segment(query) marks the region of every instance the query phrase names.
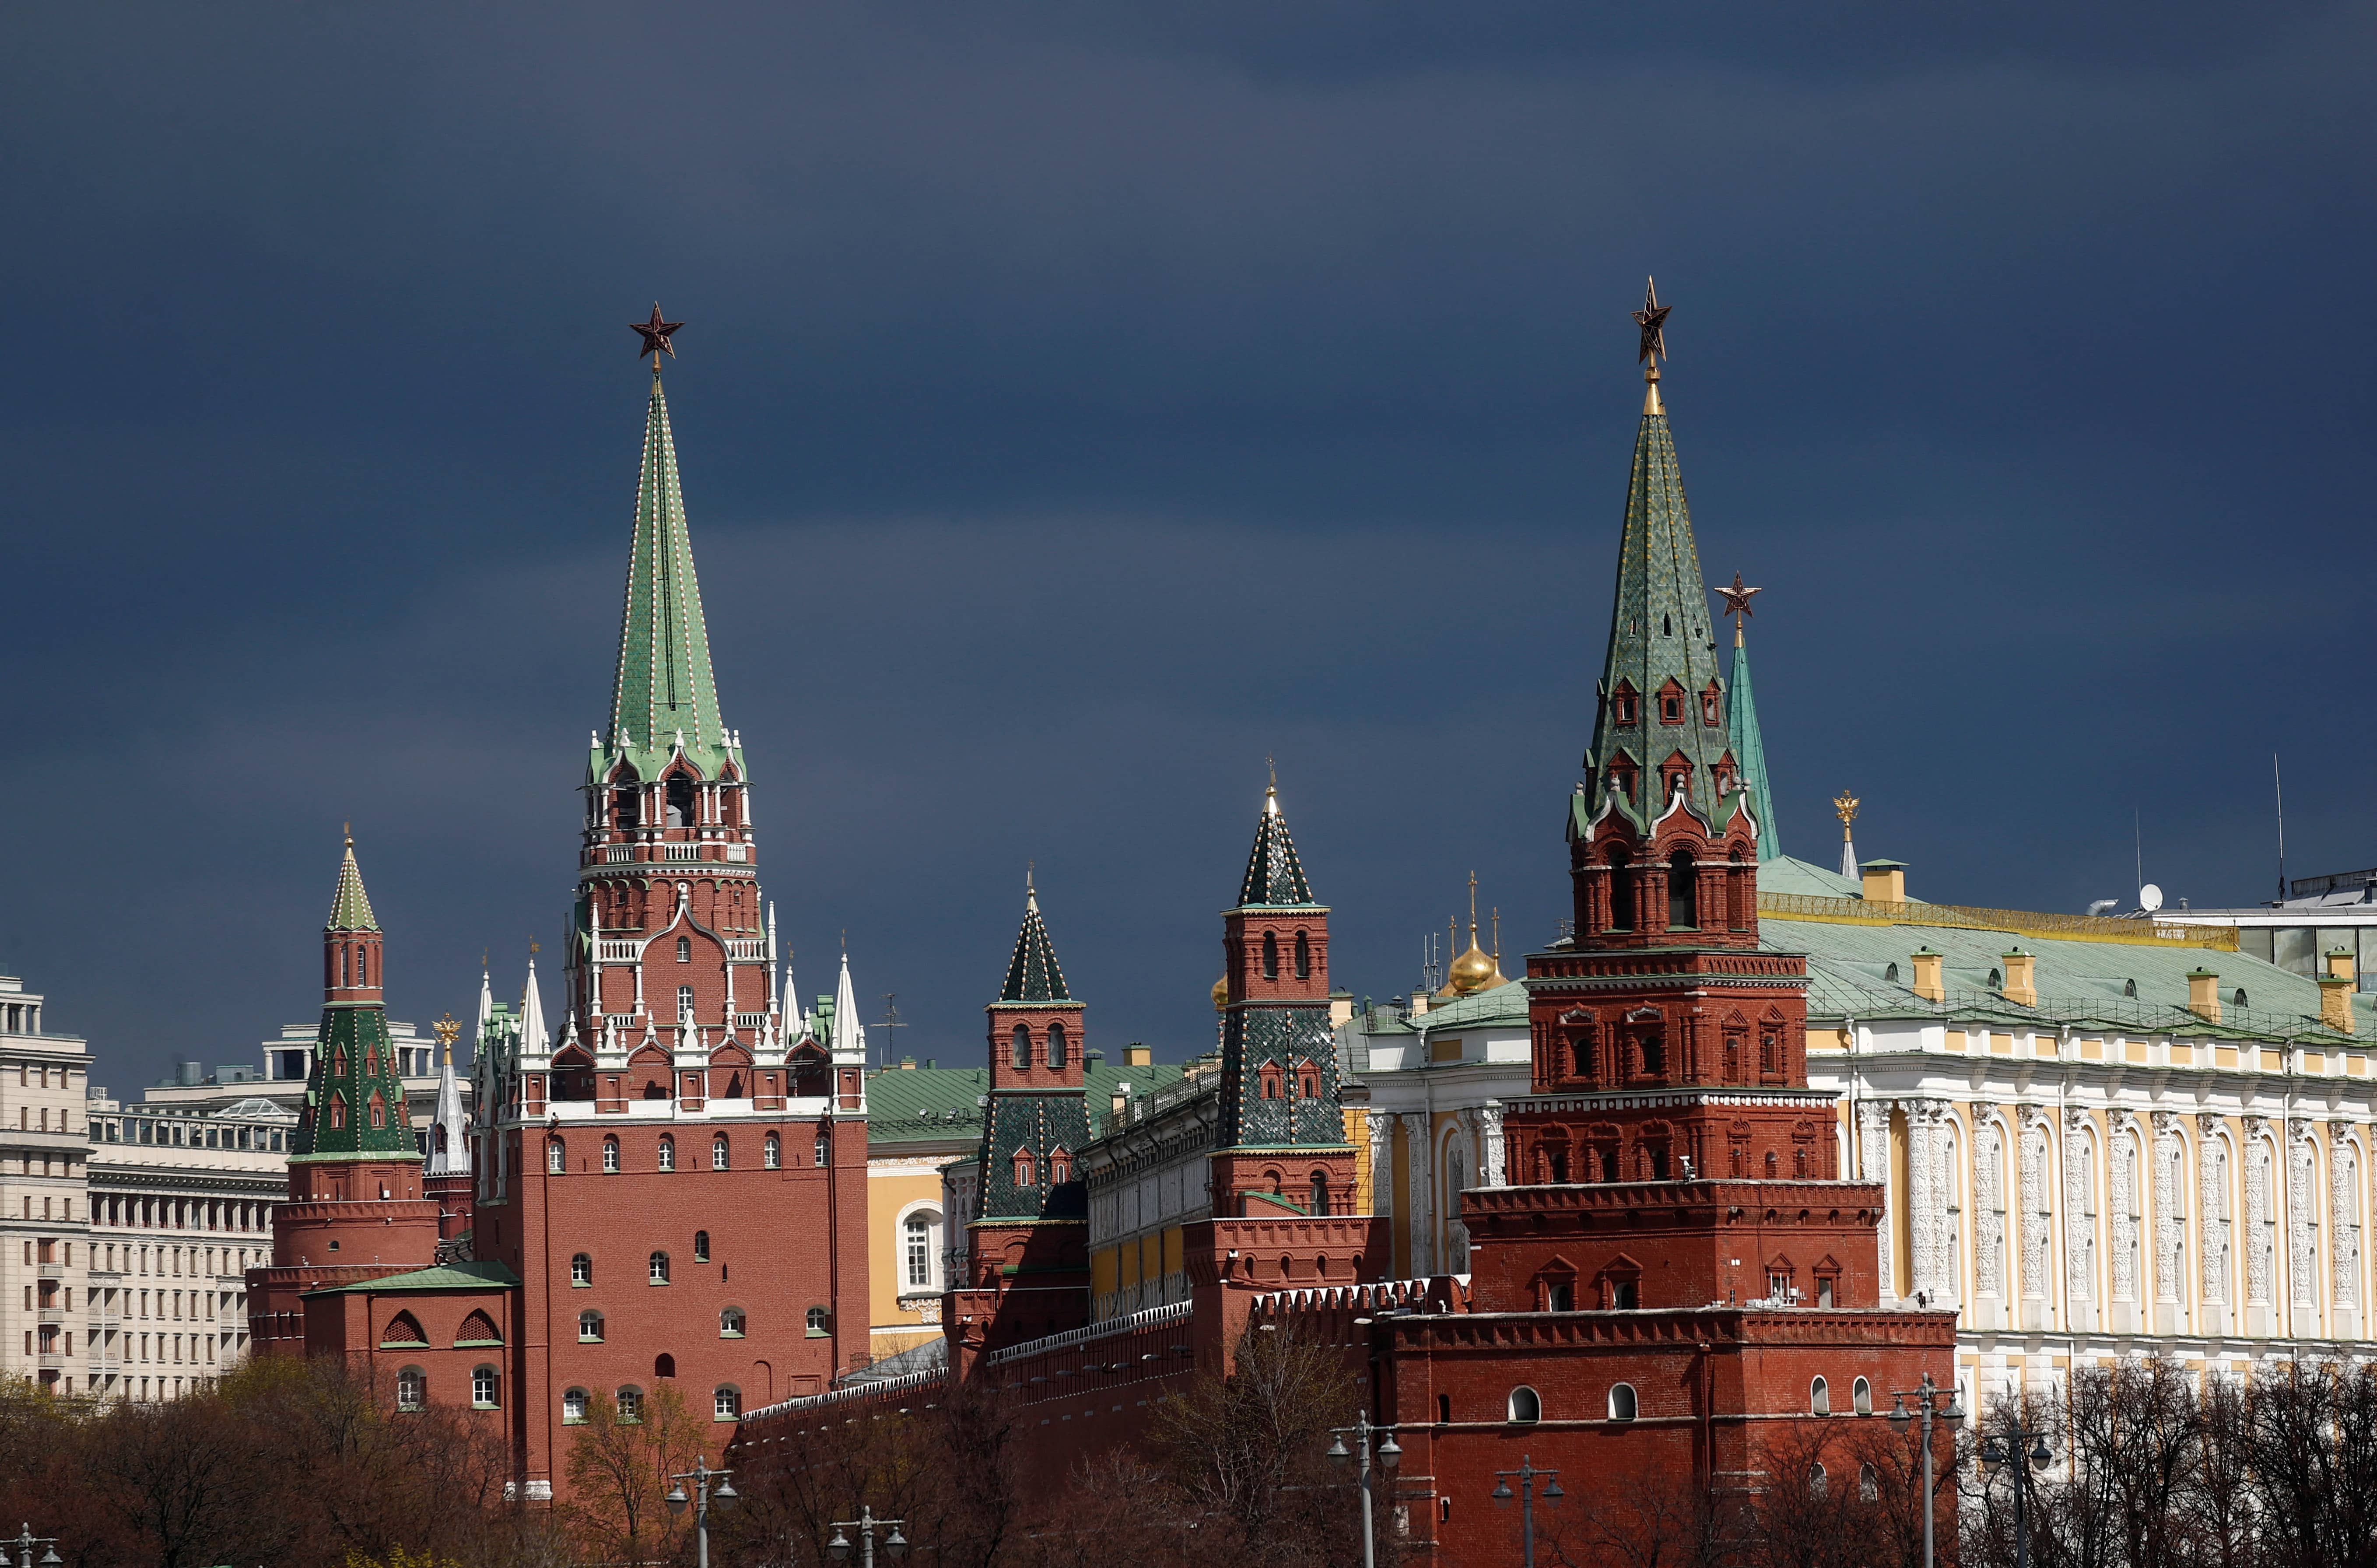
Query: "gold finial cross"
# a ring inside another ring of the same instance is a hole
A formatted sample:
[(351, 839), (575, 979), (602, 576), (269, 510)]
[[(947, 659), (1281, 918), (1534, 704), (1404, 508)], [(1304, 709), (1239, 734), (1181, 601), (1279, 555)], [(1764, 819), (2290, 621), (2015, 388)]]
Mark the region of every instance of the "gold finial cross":
[(1474, 869), (1469, 875), (1470, 926), (1474, 946), (1477, 923), (1475, 909), (1477, 881)]
[(1857, 813), (1860, 800), (1845, 790), (1833, 800), (1836, 814), (1843, 824), (1845, 843), (1850, 838), (1850, 826)]

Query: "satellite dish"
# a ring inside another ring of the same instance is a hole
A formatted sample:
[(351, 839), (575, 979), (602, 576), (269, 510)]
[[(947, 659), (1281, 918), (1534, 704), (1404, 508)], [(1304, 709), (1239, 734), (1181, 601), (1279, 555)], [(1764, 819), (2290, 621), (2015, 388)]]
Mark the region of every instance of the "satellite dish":
[(2139, 902), (2143, 910), (2150, 914), (2159, 910), (2164, 901), (2164, 893), (2157, 884), (2146, 883), (2139, 891)]

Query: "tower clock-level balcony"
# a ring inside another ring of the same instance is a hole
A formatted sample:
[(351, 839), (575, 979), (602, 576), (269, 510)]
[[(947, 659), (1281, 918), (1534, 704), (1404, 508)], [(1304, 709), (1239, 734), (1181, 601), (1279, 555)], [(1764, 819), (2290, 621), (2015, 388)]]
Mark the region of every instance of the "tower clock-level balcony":
[(648, 784), (615, 761), (609, 778), (587, 785), (589, 805), (582, 865), (591, 868), (628, 865), (748, 864), (754, 856), (746, 784), (731, 764), (723, 777), (707, 781), (685, 766)]

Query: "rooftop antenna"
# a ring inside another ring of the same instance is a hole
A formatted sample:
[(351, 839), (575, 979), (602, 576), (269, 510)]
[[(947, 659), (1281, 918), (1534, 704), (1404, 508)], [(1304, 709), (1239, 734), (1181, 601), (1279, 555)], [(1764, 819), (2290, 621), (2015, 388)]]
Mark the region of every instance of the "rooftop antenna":
[(2285, 856), (2283, 817), (2283, 792), (2278, 752), (2273, 751), (2274, 793), (2275, 797), (2277, 839), (2278, 874), (2276, 904), (2283, 904), (2287, 899), (2287, 890), (2285, 869)]
[(885, 1015), (879, 1026), (884, 1032), (884, 1054), (881, 1065), (887, 1068), (893, 1064), (893, 1031), (905, 1026), (900, 1020), (896, 1006), (896, 993), (885, 993)]
[(2133, 802), (2133, 849), (2136, 858), (2136, 880), (2141, 889), (2144, 885), (2142, 853), (2142, 821), (2139, 808)]

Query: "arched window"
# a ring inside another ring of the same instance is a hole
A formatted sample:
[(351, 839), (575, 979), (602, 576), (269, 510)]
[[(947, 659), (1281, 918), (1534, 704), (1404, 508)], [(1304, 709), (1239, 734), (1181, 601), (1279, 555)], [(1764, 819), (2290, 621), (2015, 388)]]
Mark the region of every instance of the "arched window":
[(408, 1311), (400, 1311), (390, 1321), (383, 1334), (382, 1342), (383, 1346), (412, 1345), (426, 1345), (426, 1337), (413, 1315)]
[(1013, 1182), (1017, 1188), (1029, 1188), (1035, 1184), (1034, 1161), (1031, 1150), (1020, 1147), (1013, 1154)]
[(663, 1251), (655, 1251), (649, 1255), (649, 1283), (655, 1285), (667, 1285), (670, 1281), (670, 1265), (668, 1254)]
[(1859, 1416), (1870, 1415), (1872, 1411), (1871, 1391), (1869, 1380), (1860, 1375), (1853, 1382), (1852, 1399), (1854, 1412)]
[(1067, 1033), (1061, 1022), (1051, 1022), (1047, 1031), (1047, 1045), (1048, 1065), (1053, 1068), (1062, 1068), (1066, 1066), (1068, 1043)]
[(1263, 937), (1261, 968), (1263, 977), (1268, 980), (1277, 980), (1279, 974), (1279, 959), (1278, 947), (1275, 933), (1266, 932)]
[(746, 1336), (746, 1314), (741, 1309), (730, 1307), (722, 1310), (720, 1317), (720, 1334), (722, 1338), (738, 1338)]
[(1309, 1213), (1316, 1215), (1327, 1215), (1330, 1212), (1329, 1188), (1326, 1171), (1315, 1170), (1310, 1174), (1309, 1191)]
[(370, 1125), (376, 1129), (386, 1127), (386, 1107), (382, 1095), (376, 1090), (370, 1099), (368, 1107)]
[(570, 1276), (573, 1287), (590, 1287), (592, 1283), (592, 1267), (591, 1256), (583, 1251), (573, 1254), (570, 1264)]
[(329, 1124), (333, 1130), (343, 1130), (346, 1125), (346, 1107), (343, 1098), (334, 1093), (329, 1098), (328, 1114)]
[(677, 1374), (673, 1355), (668, 1353), (661, 1353), (654, 1358), (654, 1377), (659, 1378), (673, 1378)]
[(808, 1336), (815, 1337), (825, 1336), (829, 1331), (828, 1327), (829, 1316), (827, 1309), (821, 1305), (813, 1305), (807, 1309), (806, 1315), (806, 1330)]
[(692, 955), (690, 939), (681, 935), (676, 940), (676, 963), (689, 963)]
[(683, 774), (670, 776), (665, 784), (665, 810), (664, 826), (671, 829), (694, 826), (694, 792), (691, 780)]
[(416, 1413), (425, 1406), (425, 1373), (418, 1366), (405, 1366), (398, 1374), (395, 1398), (397, 1410)]
[(689, 1025), (694, 1018), (694, 988), (689, 985), (682, 985), (677, 989), (677, 1013), (680, 1025)]
[(1858, 1495), (1860, 1502), (1871, 1503), (1879, 1500), (1879, 1487), (1878, 1475), (1874, 1466), (1869, 1463), (1860, 1465), (1859, 1474)]
[(932, 1235), (941, 1217), (932, 1210), (920, 1210), (910, 1215), (902, 1223), (902, 1240), (905, 1283), (912, 1290), (931, 1288), (938, 1285)]
[(1808, 1489), (1810, 1497), (1822, 1498), (1829, 1493), (1829, 1478), (1825, 1466), (1819, 1462), (1810, 1466), (1808, 1479)]
[(1522, 1385), (1512, 1389), (1508, 1395), (1508, 1420), (1514, 1423), (1534, 1423), (1541, 1420), (1541, 1402), (1538, 1394), (1531, 1387)]
[(770, 1132), (763, 1141), (763, 1167), (770, 1169), (780, 1168), (782, 1162), (782, 1141), (778, 1134)]
[(740, 1412), (740, 1394), (738, 1390), (730, 1385), (721, 1385), (713, 1392), (713, 1404), (714, 1418), (721, 1421), (738, 1420)]
[(814, 1164), (820, 1168), (827, 1167), (830, 1162), (831, 1151), (830, 1135), (820, 1132), (816, 1139), (814, 1148)]
[(1298, 979), (1308, 979), (1311, 975), (1311, 948), (1307, 933), (1299, 929), (1296, 935), (1295, 945), (1295, 973)]
[(705, 1230), (697, 1230), (694, 1235), (694, 1260), (698, 1263), (704, 1263), (710, 1261), (710, 1234)]
[(1668, 924), (1671, 929), (1695, 929), (1699, 924), (1696, 872), (1690, 849), (1679, 847), (1671, 857), (1668, 878)]
[(587, 1419), (588, 1394), (584, 1389), (574, 1387), (566, 1391), (562, 1399), (562, 1418), (565, 1424), (581, 1424)]
[(473, 1369), (472, 1375), (472, 1400), (474, 1408), (491, 1409), (499, 1408), (499, 1377), (496, 1368), (489, 1365), (481, 1365)]
[(1638, 1412), (1638, 1402), (1635, 1390), (1630, 1384), (1621, 1382), (1613, 1385), (1609, 1392), (1607, 1402), (1608, 1418), (1614, 1421), (1630, 1421), (1635, 1419)]
[(1829, 1415), (1832, 1410), (1827, 1380), (1822, 1376), (1817, 1376), (1812, 1379), (1810, 1386), (1810, 1412), (1815, 1415)]
[(711, 1150), (711, 1169), (723, 1170), (730, 1168), (730, 1153), (728, 1137), (722, 1133), (713, 1136)]
[(603, 1147), (603, 1168), (605, 1173), (617, 1173), (621, 1170), (619, 1141), (614, 1136), (605, 1136)]
[(1609, 929), (1614, 930), (1631, 930), (1636, 925), (1636, 885), (1629, 856), (1621, 846), (1612, 846), (1607, 855), (1609, 869)]
[(1019, 1023), (1014, 1026), (1012, 1034), (1012, 1065), (1020, 1069), (1028, 1068), (1031, 1064), (1030, 1031), (1026, 1025)]
[(657, 1168), (663, 1172), (673, 1172), (675, 1168), (675, 1152), (673, 1135), (663, 1134), (659, 1141), (657, 1155)]
[(641, 1419), (643, 1406), (643, 1394), (641, 1390), (632, 1385), (623, 1385), (616, 1391), (615, 1402), (619, 1421), (627, 1424), (639, 1424)]
[(1073, 1179), (1069, 1153), (1060, 1147), (1051, 1152), (1049, 1158), (1049, 1181), (1052, 1186), (1066, 1184)]
[(588, 1310), (580, 1312), (579, 1318), (579, 1338), (581, 1343), (598, 1343), (603, 1340), (603, 1316), (599, 1311)]

